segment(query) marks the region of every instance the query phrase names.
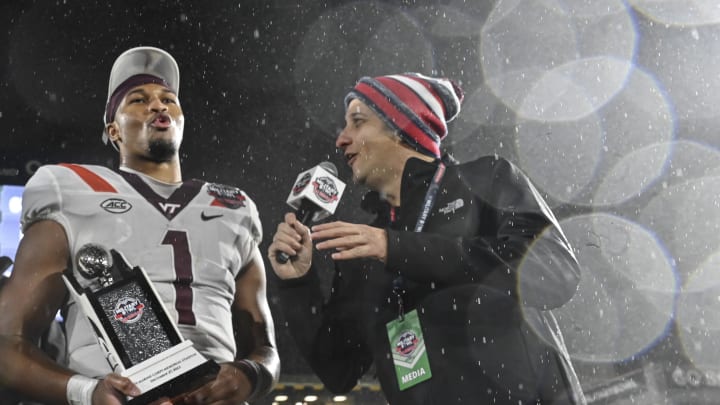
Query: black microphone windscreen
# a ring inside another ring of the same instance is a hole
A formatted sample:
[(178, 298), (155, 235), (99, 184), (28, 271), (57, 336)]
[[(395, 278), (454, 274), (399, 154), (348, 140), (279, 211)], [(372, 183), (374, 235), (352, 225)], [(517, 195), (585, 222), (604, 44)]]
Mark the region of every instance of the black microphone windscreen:
[(319, 164), (319, 166), (335, 176), (339, 175), (338, 174), (337, 168), (333, 163), (328, 161), (324, 161)]

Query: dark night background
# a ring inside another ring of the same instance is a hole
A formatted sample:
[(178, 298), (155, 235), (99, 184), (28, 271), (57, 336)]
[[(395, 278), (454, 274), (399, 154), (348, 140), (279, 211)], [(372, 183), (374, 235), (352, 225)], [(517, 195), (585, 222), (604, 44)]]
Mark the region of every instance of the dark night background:
[[(462, 117), (452, 123), (445, 147), (462, 162), (486, 154), (504, 155), (519, 164), (539, 186), (560, 219), (583, 264), (583, 283), (576, 298), (557, 313), (591, 403), (615, 404), (636, 403), (716, 404), (720, 379), (718, 333), (720, 227), (718, 223), (720, 170), (717, 105), (720, 101), (720, 10), (713, 0), (603, 1), (580, 0), (304, 1), (297, 0), (175, 1), (4, 1), (0, 7), (0, 184), (22, 185), (40, 164), (63, 162), (93, 163), (117, 167), (117, 153), (100, 141), (109, 72), (115, 57), (132, 46), (150, 45), (170, 51), (180, 65), (180, 98), (186, 119), (182, 156), (184, 177), (236, 185), (245, 190), (258, 205), (265, 232), (263, 252), (286, 208), (285, 199), (297, 173), (328, 159), (337, 165), (340, 178), (349, 179), (349, 171), (334, 147), (335, 134), (343, 124), (343, 97), (359, 77), (414, 71), (453, 78), (466, 90)], [(297, 358), (281, 314), (274, 309), (272, 283), (268, 292), (275, 319), (283, 367), (283, 388), (316, 383), (302, 359)], [(366, 217), (358, 208), (363, 189), (349, 187), (336, 214), (342, 219), (361, 220)], [(364, 382), (374, 390), (372, 375)]]

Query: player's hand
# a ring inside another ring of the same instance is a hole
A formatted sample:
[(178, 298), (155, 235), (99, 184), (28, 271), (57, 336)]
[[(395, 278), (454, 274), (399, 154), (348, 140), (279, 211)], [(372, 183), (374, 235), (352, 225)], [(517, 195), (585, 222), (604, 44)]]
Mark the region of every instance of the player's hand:
[(141, 393), (138, 387), (128, 378), (120, 376), (119, 374), (111, 373), (106, 376), (105, 378), (100, 380), (95, 389), (92, 396), (92, 402), (96, 405), (120, 405), (125, 404), (127, 396), (137, 396)]
[(229, 363), (222, 363), (215, 379), (211, 381), (194, 391), (182, 396), (182, 400), (178, 402), (174, 400), (173, 403), (177, 405), (206, 405), (210, 404), (217, 405), (227, 405), (244, 403), (252, 392), (252, 386), (246, 374), (238, 368)]
[[(312, 244), (310, 236), (310, 230), (297, 219), (294, 213), (286, 213), (283, 222), (279, 224), (271, 244), (268, 248), (268, 257), (275, 273), (282, 279), (288, 279), (301, 277), (307, 273), (310, 267), (312, 259)], [(285, 264), (277, 262), (277, 256), (282, 251), (291, 257)]]
[(320, 250), (335, 249), (331, 256), (335, 260), (345, 260), (359, 258), (373, 258), (385, 263), (387, 259), (387, 232), (383, 229), (374, 227), (367, 225), (356, 224), (339, 221), (326, 223), (313, 226), (311, 235), (312, 241), (322, 241), (316, 244), (316, 248)]

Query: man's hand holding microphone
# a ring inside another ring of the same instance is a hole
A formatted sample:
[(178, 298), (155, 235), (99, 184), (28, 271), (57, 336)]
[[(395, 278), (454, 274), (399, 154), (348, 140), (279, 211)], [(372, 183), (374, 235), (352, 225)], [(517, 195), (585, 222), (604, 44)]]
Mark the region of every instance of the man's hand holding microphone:
[[(284, 219), (278, 226), (271, 245), (269, 246), (268, 255), (275, 273), (282, 279), (288, 279), (301, 277), (307, 273), (312, 262), (312, 243), (310, 235), (310, 229), (299, 221), (295, 213), (286, 213)], [(277, 257), (282, 253), (290, 257), (290, 260), (283, 261)]]
[(345, 188), (345, 184), (337, 178), (337, 168), (331, 162), (322, 162), (316, 166), (299, 174), (292, 188), (287, 200), (288, 205), (295, 208), (296, 212), (285, 214), (284, 221), (278, 225), (277, 230), (268, 249), (268, 257), (275, 272), (282, 279), (296, 278), (305, 275), (309, 269), (312, 261), (312, 245), (309, 226), (311, 221), (318, 221), (334, 213)]
[(356, 224), (338, 221), (316, 225), (310, 229), (309, 222), (325, 218), (334, 212), (345, 185), (336, 176), (337, 170), (332, 163), (324, 162), (314, 168), (300, 174), (297, 179), (287, 202), (296, 209), (296, 213), (286, 213), (283, 221), (278, 226), (268, 253), (273, 269), (282, 280), (301, 277), (307, 273), (312, 262), (312, 241), (320, 241), (316, 246), (318, 250), (332, 249), (336, 251), (330, 256), (335, 260), (345, 260), (366, 257), (385, 262), (387, 258), (387, 234), (385, 230), (362, 224)]

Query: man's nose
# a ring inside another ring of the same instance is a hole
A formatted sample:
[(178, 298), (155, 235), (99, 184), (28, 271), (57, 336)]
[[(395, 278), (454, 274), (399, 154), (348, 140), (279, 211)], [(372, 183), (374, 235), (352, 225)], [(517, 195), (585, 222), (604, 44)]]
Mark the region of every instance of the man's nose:
[(148, 107), (153, 111), (158, 112), (167, 110), (167, 106), (158, 98), (152, 98), (149, 103)]
[(344, 149), (351, 141), (351, 139), (347, 133), (347, 132), (344, 128), (338, 135), (336, 141), (336, 147), (339, 148)]

